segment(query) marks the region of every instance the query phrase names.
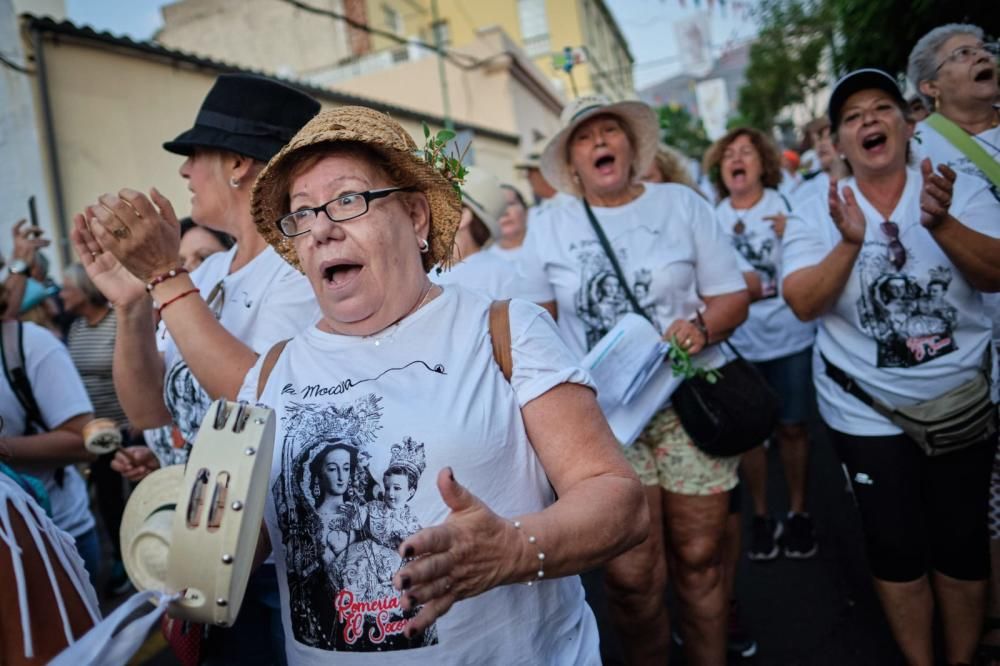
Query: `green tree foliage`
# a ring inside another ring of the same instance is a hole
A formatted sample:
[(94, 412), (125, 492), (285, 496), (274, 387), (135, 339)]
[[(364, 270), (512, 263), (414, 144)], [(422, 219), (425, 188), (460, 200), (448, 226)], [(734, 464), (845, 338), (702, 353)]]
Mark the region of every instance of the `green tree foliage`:
[(701, 120), (691, 115), (685, 107), (677, 104), (673, 104), (657, 109), (660, 123), (662, 141), (693, 159), (700, 160), (702, 155), (711, 143), (706, 133)]
[(911, 49), (919, 38), (934, 27), (947, 23), (962, 22), (977, 24), (988, 32), (997, 33), (997, 0), (964, 0), (960, 2), (937, 0), (761, 0), (755, 12), (760, 34), (751, 49), (745, 84), (740, 94), (740, 112), (753, 126), (770, 131), (778, 114), (787, 105), (802, 102), (808, 94), (828, 84), (818, 69), (827, 48), (834, 68), (832, 77), (860, 67), (877, 67), (902, 76)]

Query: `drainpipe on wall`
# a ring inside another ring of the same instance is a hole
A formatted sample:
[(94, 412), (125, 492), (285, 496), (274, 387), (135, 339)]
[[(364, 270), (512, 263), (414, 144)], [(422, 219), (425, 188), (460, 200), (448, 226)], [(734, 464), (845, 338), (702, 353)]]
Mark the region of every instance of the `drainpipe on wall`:
[(71, 263), (71, 255), (68, 229), (66, 223), (66, 215), (58, 153), (51, 110), (51, 104), (41, 33), (35, 26), (31, 28), (31, 39), (35, 60), (35, 65), (38, 81), (45, 135), (46, 150), (48, 158), (55, 206), (55, 226), (58, 231), (60, 259), (64, 268)]

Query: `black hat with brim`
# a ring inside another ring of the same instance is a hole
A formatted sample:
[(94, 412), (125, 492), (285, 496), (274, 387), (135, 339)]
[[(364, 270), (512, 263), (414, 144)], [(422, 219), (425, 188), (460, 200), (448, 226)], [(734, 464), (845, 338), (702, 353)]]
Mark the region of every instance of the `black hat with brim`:
[(318, 101), (306, 94), (272, 79), (248, 74), (224, 74), (219, 76), (203, 103), (192, 128), (183, 132), (173, 140), (163, 144), (164, 150), (189, 157), (197, 147), (226, 150), (264, 162), (269, 161), (321, 108)]
[(881, 90), (889, 94), (901, 107), (905, 107), (905, 101), (897, 83), (893, 77), (884, 71), (873, 68), (857, 69), (843, 76), (835, 85), (829, 101), (828, 112), (831, 124), (834, 129), (838, 127), (842, 108), (849, 97), (855, 93), (863, 90), (876, 89)]

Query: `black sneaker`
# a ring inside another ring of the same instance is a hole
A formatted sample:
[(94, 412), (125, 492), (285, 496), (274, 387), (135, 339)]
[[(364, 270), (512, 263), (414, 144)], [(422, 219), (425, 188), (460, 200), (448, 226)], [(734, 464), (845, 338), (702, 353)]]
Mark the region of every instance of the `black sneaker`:
[(749, 559), (753, 561), (770, 561), (776, 559), (780, 553), (780, 548), (778, 542), (783, 533), (783, 526), (781, 522), (770, 517), (754, 516), (752, 527), (751, 543), (748, 552)]
[(747, 632), (743, 626), (741, 620), (738, 603), (734, 600), (730, 602), (728, 620), (727, 647), (728, 653), (744, 658), (753, 657), (757, 652), (758, 648), (758, 644)]
[(818, 546), (811, 517), (807, 513), (795, 514), (790, 513), (787, 519), (787, 529), (783, 540), (784, 552), (786, 557), (794, 559), (807, 559), (816, 555), (818, 551)]

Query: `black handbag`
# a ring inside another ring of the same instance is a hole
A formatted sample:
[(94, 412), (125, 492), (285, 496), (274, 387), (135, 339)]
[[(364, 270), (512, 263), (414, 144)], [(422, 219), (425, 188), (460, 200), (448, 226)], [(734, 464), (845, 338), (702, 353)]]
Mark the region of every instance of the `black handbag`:
[[(778, 423), (780, 404), (779, 397), (754, 366), (743, 358), (729, 342), (725, 343), (737, 357), (718, 369), (718, 375), (713, 382), (702, 376), (697, 376), (684, 380), (671, 396), (672, 405), (685, 431), (700, 450), (711, 456), (728, 457), (739, 455), (760, 445), (769, 437)], [(603, 248), (634, 311), (653, 323), (634, 296), (607, 238), (588, 204), (584, 199), (583, 204), (591, 224)]]

